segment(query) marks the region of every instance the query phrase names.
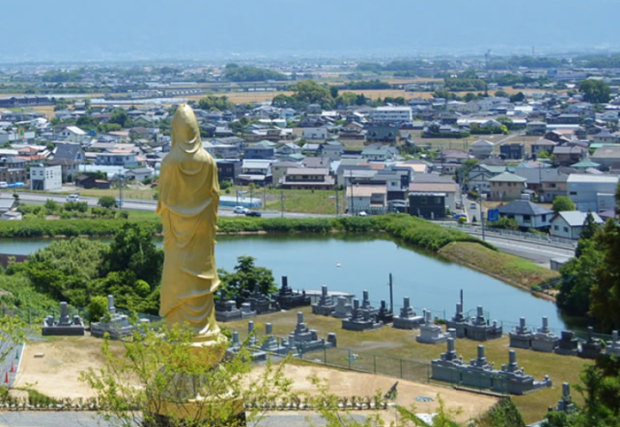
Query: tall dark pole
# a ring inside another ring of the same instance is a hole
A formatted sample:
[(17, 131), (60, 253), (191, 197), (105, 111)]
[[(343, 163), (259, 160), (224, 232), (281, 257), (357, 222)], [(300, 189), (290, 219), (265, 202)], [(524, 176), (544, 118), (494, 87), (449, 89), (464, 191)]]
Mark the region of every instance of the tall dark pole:
[(390, 297), (390, 309), (392, 313), (394, 313), (393, 298), (393, 284), (392, 275), (393, 274), (389, 273), (389, 279)]

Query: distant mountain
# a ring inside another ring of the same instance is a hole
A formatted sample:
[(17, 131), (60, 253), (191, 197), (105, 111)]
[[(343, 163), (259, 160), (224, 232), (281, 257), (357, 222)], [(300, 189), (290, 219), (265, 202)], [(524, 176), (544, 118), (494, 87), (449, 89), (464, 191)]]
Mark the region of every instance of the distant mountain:
[(234, 0), (230, 1), (188, 0), (181, 2), (164, 2), (149, 0), (110, 0), (93, 2), (80, 0), (22, 0), (2, 3), (3, 24), (0, 36), (4, 41), (0, 50), (0, 62), (17, 61), (151, 59), (171, 58), (188, 59), (227, 58), (234, 54), (271, 57), (295, 54), (307, 56), (330, 55), (363, 56), (384, 56), (447, 53), (482, 53), (488, 49), (497, 54), (530, 52), (533, 46), (540, 53), (586, 49), (617, 49), (620, 45), (620, 27), (616, 22), (620, 12), (620, 2), (612, 0), (522, 0), (515, 2), (496, 0), (446, 0), (436, 1), (406, 0)]

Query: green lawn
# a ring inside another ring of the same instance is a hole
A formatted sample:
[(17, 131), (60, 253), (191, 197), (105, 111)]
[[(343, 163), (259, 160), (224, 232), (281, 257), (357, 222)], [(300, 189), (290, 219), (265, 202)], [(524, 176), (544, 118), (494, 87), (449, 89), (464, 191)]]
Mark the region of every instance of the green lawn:
[[(372, 331), (358, 332), (341, 330), (341, 320), (330, 317), (312, 315), (310, 307), (301, 309), (305, 314), (305, 321), (310, 329), (316, 329), (320, 337), (326, 337), (329, 332), (336, 332), (340, 351), (333, 352), (341, 358), (345, 352), (341, 349), (348, 348), (360, 355), (358, 363), (366, 363), (365, 367), (372, 367), (375, 359), (369, 354), (375, 354), (390, 357), (377, 357), (378, 371), (386, 371), (390, 364), (397, 366), (390, 358), (397, 358), (428, 363), (445, 351), (445, 344), (437, 345), (419, 344), (415, 339), (417, 332), (399, 330), (387, 327)], [(536, 352), (528, 350), (517, 350), (517, 361), (525, 370), (526, 374), (532, 374), (538, 381), (548, 374), (553, 382), (553, 387), (521, 396), (513, 396), (514, 401), (521, 411), (527, 424), (542, 419), (549, 406), (554, 406), (561, 397), (562, 382), (576, 383), (581, 370), (588, 361), (575, 357)], [(280, 312), (253, 318), (256, 330), (262, 337), (265, 323), (272, 322), (275, 336), (285, 337), (294, 330), (296, 322), (296, 309), (288, 312)], [(508, 336), (484, 343), (488, 360), (498, 367), (508, 362)], [(460, 338), (456, 344), (457, 351), (466, 361), (476, 357), (478, 342)], [(238, 330), (242, 339), (247, 334), (247, 320), (225, 323), (225, 327)], [(323, 357), (319, 352), (315, 357)]]
[(560, 273), (539, 266), (527, 260), (511, 255), (496, 251), (493, 251), (477, 243), (463, 242), (456, 242), (445, 246), (439, 250), (440, 254), (445, 256), (449, 259), (459, 263), (472, 266), (488, 274), (499, 276), (504, 280), (508, 280), (514, 284), (520, 286), (529, 287), (560, 278)]

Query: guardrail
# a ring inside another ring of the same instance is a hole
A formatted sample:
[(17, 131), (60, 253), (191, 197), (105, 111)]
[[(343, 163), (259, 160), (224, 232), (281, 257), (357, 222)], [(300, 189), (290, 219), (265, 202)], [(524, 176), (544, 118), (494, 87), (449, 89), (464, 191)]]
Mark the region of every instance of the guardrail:
[[(543, 243), (557, 246), (560, 245), (567, 248), (574, 249), (577, 247), (577, 241), (550, 235), (546, 235), (510, 230), (485, 227), (485, 235), (496, 236), (508, 236), (525, 240), (530, 240), (536, 243)], [(482, 233), (482, 227), (477, 225), (451, 223), (445, 222), (436, 222), (440, 225), (447, 228), (458, 229), (462, 231), (471, 231), (477, 233)]]

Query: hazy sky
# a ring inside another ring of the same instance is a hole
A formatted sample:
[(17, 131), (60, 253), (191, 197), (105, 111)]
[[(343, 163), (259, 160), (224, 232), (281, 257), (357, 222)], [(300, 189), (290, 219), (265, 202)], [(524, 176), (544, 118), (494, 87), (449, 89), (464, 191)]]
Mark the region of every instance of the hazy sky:
[(620, 50), (620, 25), (616, 22), (620, 12), (620, 0), (358, 0), (22, 0), (0, 2), (0, 12), (4, 18), (0, 27), (0, 61), (135, 59), (168, 58), (197, 59), (230, 57), (234, 54), (275, 56), (288, 54), (359, 56), (363, 55), (390, 56), (439, 53), (482, 52), (490, 47), (493, 54), (531, 51), (532, 45), (539, 52), (601, 49)]

